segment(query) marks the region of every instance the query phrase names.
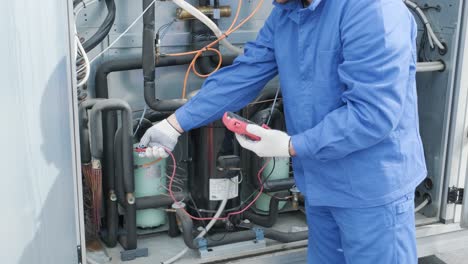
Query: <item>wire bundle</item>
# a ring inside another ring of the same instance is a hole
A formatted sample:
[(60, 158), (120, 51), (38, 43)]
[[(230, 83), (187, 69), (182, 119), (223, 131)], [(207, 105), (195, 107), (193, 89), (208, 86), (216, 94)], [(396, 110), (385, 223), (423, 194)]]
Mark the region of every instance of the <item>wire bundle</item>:
[[(178, 53), (164, 54), (167, 56), (176, 56), (195, 55), (186, 72), (184, 79), (182, 94), (182, 98), (185, 99), (186, 97), (187, 84), (189, 75), (192, 70), (195, 75), (200, 77), (205, 78), (217, 71), (221, 67), (222, 63), (222, 55), (219, 50), (213, 48), (217, 43), (226, 38), (241, 27), (256, 14), (263, 4), (264, 0), (260, 0), (255, 8), (250, 15), (243, 20), (236, 26), (234, 26), (239, 16), (242, 5), (242, 0), (239, 0), (237, 9), (236, 14), (228, 30), (217, 39), (201, 49), (193, 51)], [(196, 70), (195, 65), (197, 60), (203, 53), (203, 52), (211, 51), (217, 54), (219, 61), (216, 67), (211, 73), (207, 74), (201, 74)]]
[(431, 49), (435, 49), (435, 45), (441, 50), (445, 50), (446, 48), (435, 34), (431, 25), (427, 17), (423, 11), (417, 4), (412, 1), (408, 0), (403, 0), (404, 3), (417, 14), (423, 24), (425, 28), (425, 32), (427, 37), (427, 41), (428, 41), (431, 48)]

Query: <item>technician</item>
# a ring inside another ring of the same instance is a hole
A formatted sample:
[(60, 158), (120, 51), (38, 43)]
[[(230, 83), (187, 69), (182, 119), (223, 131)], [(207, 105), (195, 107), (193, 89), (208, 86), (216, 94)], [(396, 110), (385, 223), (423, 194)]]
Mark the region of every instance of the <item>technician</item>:
[(237, 58), (232, 66), (221, 69), (206, 80), (200, 92), (172, 116), (150, 128), (140, 142), (147, 147), (147, 156), (167, 156), (161, 146), (173, 149), (181, 133), (207, 124), (220, 118), (224, 112), (240, 110), (256, 97), (269, 80), (279, 74), (288, 133), (276, 130), (268, 130), (255, 125), (248, 125), (248, 131), (262, 138), (256, 143), (236, 135), (240, 144), (261, 157), (292, 157), (296, 184), (306, 198), (306, 207), (309, 230), (308, 263), (350, 263), (354, 264), (417, 263), (413, 195), (416, 187), (426, 175), (425, 161), (419, 131), (415, 77), (416, 69), (416, 45), (417, 27), (411, 14), (401, 0), (314, 0), (310, 3), (304, 3), (300, 0), (278, 0), (255, 41), (245, 45), (245, 54)]

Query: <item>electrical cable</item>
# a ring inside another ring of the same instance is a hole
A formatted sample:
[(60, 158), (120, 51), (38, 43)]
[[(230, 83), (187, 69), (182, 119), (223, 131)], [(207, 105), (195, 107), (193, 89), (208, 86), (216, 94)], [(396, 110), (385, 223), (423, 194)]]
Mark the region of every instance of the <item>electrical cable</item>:
[(266, 125), (269, 126), (271, 119), (274, 108), (277, 102), (278, 97), (279, 95), (280, 87), (278, 86), (274, 100), (270, 110), (269, 116), (267, 121)]
[[(184, 80), (182, 93), (182, 97), (184, 100), (186, 96), (187, 84), (190, 71), (193, 71), (197, 76), (202, 77), (207, 77), (218, 70), (222, 64), (222, 58), (221, 53), (212, 47), (224, 39), (237, 30), (241, 27), (256, 14), (263, 4), (264, 0), (260, 0), (256, 7), (254, 9), (251, 14), (250, 14), (236, 26), (234, 26), (237, 21), (240, 12), (241, 6), (242, 1), (240, 0), (238, 6), (237, 12), (235, 17), (228, 30), (220, 37), (203, 48), (202, 49), (186, 52), (179, 53), (165, 54), (167, 56), (174, 56), (195, 55), (187, 70)], [(196, 71), (195, 66), (196, 61), (202, 54), (202, 53), (208, 51), (213, 51), (217, 53), (219, 60), (218, 66), (210, 73), (205, 75), (200, 74)]]
[(147, 105), (145, 104), (142, 114), (140, 118), (137, 126), (134, 132), (133, 131), (133, 136), (134, 138), (139, 129), (146, 113), (147, 109)]
[(434, 49), (434, 44), (441, 50), (445, 50), (445, 47), (438, 38), (435, 34), (429, 21), (423, 10), (415, 3), (413, 1), (407, 0), (403, 0), (403, 2), (417, 14), (421, 20), (423, 24), (423, 25), (427, 30), (427, 34), (429, 43), (432, 49), (433, 47)]
[(96, 46), (100, 44), (109, 33), (115, 21), (116, 13), (116, 8), (114, 0), (105, 0), (108, 12), (106, 17), (99, 28), (97, 30), (90, 38), (83, 43), (83, 45), (84, 49), (88, 52), (95, 48)]
[(414, 209), (415, 214), (416, 213), (420, 211), (422, 209), (429, 204), (430, 200), (428, 197), (427, 199), (426, 199)]
[(75, 36), (75, 41), (77, 46), (77, 50), (78, 50), (81, 52), (84, 62), (85, 76), (78, 82), (77, 87), (80, 87), (87, 83), (88, 80), (90, 75), (90, 63), (87, 55), (78, 36)]

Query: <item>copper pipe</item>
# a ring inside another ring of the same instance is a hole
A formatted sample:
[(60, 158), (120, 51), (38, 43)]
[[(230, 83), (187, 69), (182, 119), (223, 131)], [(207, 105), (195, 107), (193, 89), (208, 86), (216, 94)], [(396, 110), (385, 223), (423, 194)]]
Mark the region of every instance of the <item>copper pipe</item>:
[[(195, 19), (191, 14), (184, 10), (180, 8), (177, 8), (176, 14), (177, 18), (178, 19), (182, 20)], [(213, 16), (214, 10), (214, 8), (209, 6), (198, 6), (200, 7), (195, 7), (199, 10), (204, 14), (208, 16)], [(230, 17), (231, 15), (231, 7), (229, 6), (220, 6), (219, 8), (220, 16), (223, 17)]]

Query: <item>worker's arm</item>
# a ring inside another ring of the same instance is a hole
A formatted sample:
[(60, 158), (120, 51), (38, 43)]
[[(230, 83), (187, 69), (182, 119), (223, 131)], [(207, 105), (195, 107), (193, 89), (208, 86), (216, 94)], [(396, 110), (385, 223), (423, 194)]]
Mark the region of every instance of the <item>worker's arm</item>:
[(187, 131), (202, 126), (218, 119), (227, 111), (238, 111), (250, 102), (256, 97), (270, 79), (277, 75), (277, 67), (274, 52), (273, 36), (274, 32), (274, 19), (277, 11), (275, 7), (259, 33), (255, 42), (246, 43), (244, 51), (244, 55), (239, 56), (231, 66), (223, 68), (210, 76), (205, 82), (200, 92), (187, 103), (176, 111), (175, 116), (171, 117), (170, 121), (176, 128), (179, 124), (182, 131)]
[(340, 81), (345, 84), (346, 88), (342, 95), (343, 106), (330, 113), (316, 126), (300, 134), (292, 136), (291, 142), (293, 151), (299, 157), (313, 158), (324, 161), (342, 158), (349, 154), (372, 146), (378, 143), (388, 136), (398, 126), (404, 107), (408, 89), (413, 89), (411, 83), (414, 76), (415, 58), (412, 45), (413, 37), (413, 21), (400, 1), (392, 1), (359, 0), (349, 2), (354, 3), (343, 16), (341, 28), (342, 44), (344, 62), (338, 66), (338, 74)]

